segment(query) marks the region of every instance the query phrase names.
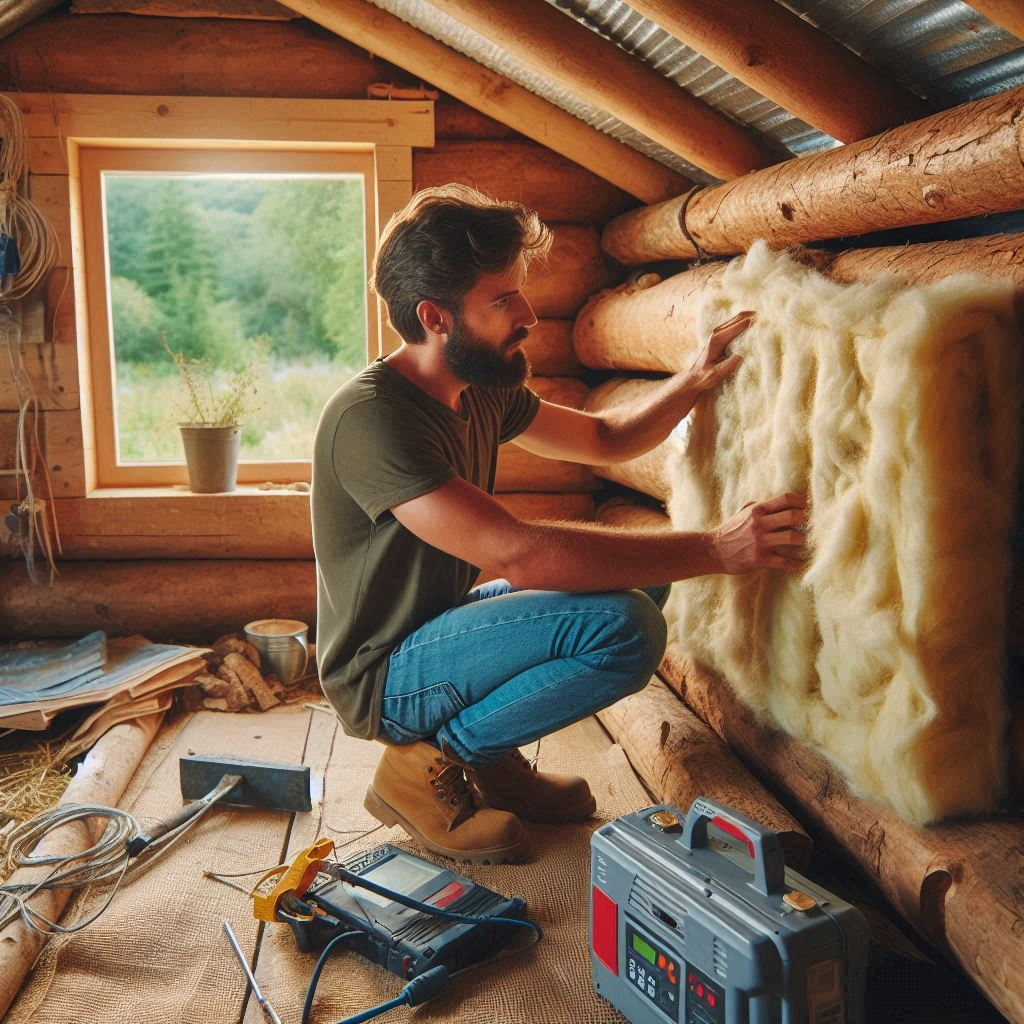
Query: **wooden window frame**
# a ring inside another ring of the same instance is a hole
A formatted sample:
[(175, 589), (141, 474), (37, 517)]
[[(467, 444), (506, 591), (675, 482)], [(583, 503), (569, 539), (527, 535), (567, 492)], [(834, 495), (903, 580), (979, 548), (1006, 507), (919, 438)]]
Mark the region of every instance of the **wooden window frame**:
[[(412, 148), (434, 145), (434, 107), (431, 101), (228, 99), (110, 96), (64, 94), (47, 96), (45, 104), (28, 102), (23, 107), (29, 134), (53, 135), (53, 120), (58, 120), (68, 156), (70, 243), (75, 289), (86, 493), (109, 488), (169, 486), (188, 482), (184, 464), (117, 465), (113, 415), (113, 390), (106, 254), (95, 153), (116, 150), (139, 153), (154, 165), (185, 151), (200, 165), (219, 161), (222, 168), (252, 155), (281, 167), (290, 161), (301, 169), (340, 156), (366, 161), (366, 230), (366, 266), (371, 266), (378, 236), (391, 215), (405, 205), (412, 193)], [(239, 483), (310, 480), (310, 460), (292, 462), (272, 461), (239, 464)], [(395, 349), (401, 342), (387, 321), (382, 302), (367, 296), (368, 355), (371, 359)]]

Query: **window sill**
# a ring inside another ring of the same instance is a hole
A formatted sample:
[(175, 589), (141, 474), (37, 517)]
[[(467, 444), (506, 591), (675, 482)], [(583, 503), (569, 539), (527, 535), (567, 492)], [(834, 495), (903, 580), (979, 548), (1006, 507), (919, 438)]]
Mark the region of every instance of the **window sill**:
[(143, 499), (193, 498), (202, 499), (218, 498), (228, 500), (266, 495), (278, 496), (293, 495), (308, 498), (310, 484), (301, 481), (292, 483), (266, 484), (238, 484), (235, 490), (227, 492), (205, 493), (193, 492), (185, 485), (122, 487), (102, 487), (91, 490), (85, 500), (123, 498), (138, 500)]

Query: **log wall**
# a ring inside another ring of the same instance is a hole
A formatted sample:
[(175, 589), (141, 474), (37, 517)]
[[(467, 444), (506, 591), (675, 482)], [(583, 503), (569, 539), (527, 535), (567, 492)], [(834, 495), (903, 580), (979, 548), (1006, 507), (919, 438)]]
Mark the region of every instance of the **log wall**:
[[(41, 408), (40, 432), (52, 481), (66, 562), (76, 563), (54, 590), (41, 589), (17, 607), (24, 569), (14, 562), (3, 570), (7, 615), (0, 615), (0, 636), (65, 635), (78, 620), (67, 609), (82, 605), (90, 576), (136, 581), (134, 587), (146, 590), (151, 607), (137, 614), (125, 610), (133, 584), (126, 582), (122, 610), (108, 625), (117, 631), (150, 628), (152, 632), (170, 614), (169, 624), (184, 639), (185, 619), (180, 586), (165, 581), (196, 578), (195, 559), (292, 562), (296, 578), (312, 579), (308, 495), (287, 490), (243, 488), (231, 496), (199, 496), (177, 488), (93, 491), (90, 478), (90, 445), (79, 390), (81, 334), (72, 272), (68, 167), (60, 139), (34, 136), (29, 145), (29, 194), (56, 227), (63, 247), (60, 265), (51, 275), (44, 296), (25, 305), (21, 356)], [(421, 84), (403, 71), (307, 21), (232, 21), (230, 33), (222, 20), (51, 14), (0, 41), (0, 91), (215, 97), (366, 99), (369, 84), (386, 81), (409, 87)], [(555, 242), (546, 266), (534, 266), (526, 291), (540, 319), (526, 347), (543, 398), (582, 407), (587, 393), (570, 339), (575, 316), (591, 293), (611, 283), (610, 268), (599, 247), (599, 227), (637, 203), (621, 189), (444, 94), (435, 105), (436, 147), (413, 151), (413, 188), (456, 180), (536, 208), (555, 231)], [(511, 445), (500, 453), (497, 488), (510, 509), (530, 518), (588, 519), (594, 514), (591, 493), (600, 484), (585, 467), (535, 457)], [(9, 371), (0, 372), (0, 468), (13, 467), (18, 398)], [(0, 476), (0, 501), (14, 497), (14, 478)], [(14, 555), (11, 538), (0, 528), (0, 546)], [(311, 590), (304, 596), (303, 615), (312, 615)], [(109, 609), (117, 603), (98, 598), (90, 604)], [(87, 614), (81, 625), (103, 621)]]

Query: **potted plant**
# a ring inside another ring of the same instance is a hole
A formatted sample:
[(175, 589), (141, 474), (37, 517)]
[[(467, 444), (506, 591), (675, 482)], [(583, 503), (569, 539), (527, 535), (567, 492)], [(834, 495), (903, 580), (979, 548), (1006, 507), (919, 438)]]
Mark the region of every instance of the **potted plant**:
[(179, 407), (187, 419), (179, 424), (182, 437), (190, 489), (197, 493), (227, 492), (235, 489), (241, 437), (241, 423), (245, 416), (260, 408), (253, 398), (257, 393), (257, 375), (254, 369), (236, 372), (225, 379), (219, 379), (211, 361), (192, 359), (171, 349), (164, 343), (180, 372), (186, 395), (186, 404)]

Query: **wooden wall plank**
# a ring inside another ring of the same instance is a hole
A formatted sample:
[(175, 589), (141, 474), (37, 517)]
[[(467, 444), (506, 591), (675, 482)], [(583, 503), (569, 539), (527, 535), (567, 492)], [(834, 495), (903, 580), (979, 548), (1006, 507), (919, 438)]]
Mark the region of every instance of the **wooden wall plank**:
[[(227, 495), (200, 495), (182, 490), (136, 488), (107, 492), (85, 498), (57, 499), (56, 506), (65, 560), (148, 558), (159, 559), (311, 559), (313, 555), (308, 495), (291, 491), (260, 491), (248, 486)], [(595, 504), (590, 493), (548, 493), (538, 492), (496, 493), (497, 501), (518, 519), (592, 520)]]
[(419, 150), (415, 153), (413, 182), (416, 189), (457, 181), (470, 185), (495, 198), (517, 201), (537, 211), (542, 220), (602, 225), (615, 216), (637, 205), (636, 200), (620, 189), (577, 164), (544, 147), (528, 141), (485, 141), (445, 141), (428, 150)]
[(416, 78), (310, 22), (272, 23), (236, 22), (228, 28), (218, 19), (186, 19), (169, 24), (164, 19), (102, 14), (84, 18), (57, 13), (39, 19), (0, 41), (0, 87), (4, 90), (206, 96), (291, 96), (297, 98), (365, 98), (369, 85), (380, 80), (415, 85)]

